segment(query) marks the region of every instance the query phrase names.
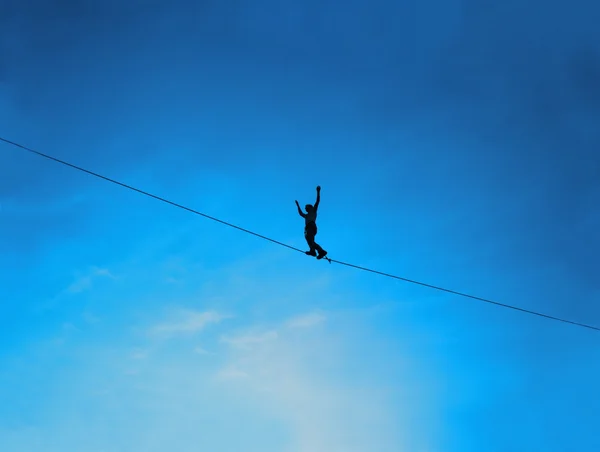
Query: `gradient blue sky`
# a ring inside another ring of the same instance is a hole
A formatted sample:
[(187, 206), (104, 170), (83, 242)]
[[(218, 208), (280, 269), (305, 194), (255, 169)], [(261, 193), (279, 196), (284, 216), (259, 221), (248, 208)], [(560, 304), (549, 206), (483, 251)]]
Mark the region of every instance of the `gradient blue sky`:
[[(587, 323), (600, 324), (599, 240), (600, 218), (600, 6), (592, 0), (507, 2), (410, 0), (405, 2), (288, 2), (6, 0), (0, 4), (0, 135), (301, 248), (305, 246), (294, 201), (313, 202), (316, 184), (323, 186), (318, 239), (334, 258)], [(1, 144), (0, 153), (0, 447), (3, 452), (237, 451), (252, 452), (459, 452), (600, 450), (600, 337), (597, 332), (552, 322), (313, 259)]]

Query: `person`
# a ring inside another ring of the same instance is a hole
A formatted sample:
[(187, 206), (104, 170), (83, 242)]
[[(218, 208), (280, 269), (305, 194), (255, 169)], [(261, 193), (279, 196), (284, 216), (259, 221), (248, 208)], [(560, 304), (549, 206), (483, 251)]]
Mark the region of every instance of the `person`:
[(297, 200), (295, 201), (299, 215), (305, 219), (305, 226), (304, 233), (306, 241), (310, 248), (309, 251), (304, 252), (308, 255), (317, 257), (317, 259), (321, 259), (327, 255), (327, 252), (320, 245), (315, 242), (315, 237), (317, 234), (317, 228), (316, 221), (320, 199), (320, 193), (321, 187), (318, 185), (316, 189), (317, 193), (316, 201), (314, 205), (309, 204), (305, 205), (306, 214), (303, 212)]

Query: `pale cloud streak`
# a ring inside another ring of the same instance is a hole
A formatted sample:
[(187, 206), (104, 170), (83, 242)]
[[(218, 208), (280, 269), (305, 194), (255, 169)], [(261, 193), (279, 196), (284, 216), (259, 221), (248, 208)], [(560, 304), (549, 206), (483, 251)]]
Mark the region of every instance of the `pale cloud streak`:
[(227, 344), (232, 347), (238, 349), (248, 350), (259, 345), (275, 340), (279, 337), (277, 331), (268, 331), (263, 333), (248, 334), (244, 334), (236, 336), (226, 336), (221, 339), (221, 342)]
[[(280, 332), (276, 329), (262, 332), (245, 333), (234, 335), (221, 337), (221, 342), (226, 344), (236, 349), (248, 350), (267, 343), (275, 341), (279, 338)], [(326, 315), (319, 313), (308, 313), (291, 318), (282, 324), (280, 329), (284, 331), (287, 329), (306, 329), (314, 327), (326, 321)]]
[(99, 278), (108, 278), (113, 280), (117, 279), (108, 269), (104, 268), (92, 267), (91, 271), (90, 271), (85, 275), (78, 278), (74, 281), (66, 288), (66, 292), (73, 294), (81, 293), (85, 291), (91, 289), (94, 281)]
[(325, 315), (318, 313), (308, 313), (310, 314), (303, 315), (293, 318), (286, 323), (289, 328), (310, 328), (325, 322), (326, 318)]
[[(261, 332), (256, 328), (252, 334), (244, 332), (238, 335), (232, 335), (220, 340), (230, 348), (229, 358), (216, 374), (216, 379), (227, 390), (234, 390), (248, 397), (258, 397), (261, 401), (261, 408), (289, 426), (292, 437), (284, 452), (327, 452), (331, 451), (360, 452), (368, 450), (403, 450), (399, 436), (402, 422), (394, 426), (389, 420), (393, 416), (383, 394), (376, 386), (364, 387), (357, 393), (353, 387), (334, 378), (327, 377), (321, 365), (338, 367), (344, 362), (351, 347), (345, 349), (332, 340), (326, 329), (310, 328), (325, 322), (326, 315), (318, 313), (307, 313), (280, 323), (279, 327)], [(300, 332), (303, 340), (297, 340)], [(394, 422), (400, 421), (396, 416)]]
[(234, 366), (230, 366), (220, 370), (217, 374), (217, 378), (221, 380), (229, 380), (244, 379), (249, 377), (248, 373), (241, 370)]
[(88, 311), (82, 313), (82, 318), (84, 322), (90, 325), (96, 324), (100, 322), (101, 322), (101, 318), (97, 316), (90, 312), (86, 312)]
[(212, 324), (217, 324), (230, 316), (213, 311), (202, 312), (190, 310), (181, 310), (174, 316), (175, 318), (170, 322), (163, 323), (155, 326), (150, 329), (151, 336), (167, 338), (180, 335), (193, 335), (203, 330), (208, 326)]
[(141, 360), (146, 359), (149, 355), (149, 351), (144, 349), (137, 349), (132, 352), (131, 357), (132, 359), (137, 360)]
[[(283, 319), (266, 327), (254, 324), (238, 325), (215, 343), (214, 332), (202, 336), (215, 352), (205, 359), (204, 344), (190, 336), (222, 321), (226, 316), (215, 311), (179, 311), (169, 313), (169, 321), (156, 326), (152, 331), (162, 337), (178, 334), (182, 340), (157, 344), (147, 336), (91, 348), (85, 344), (72, 344), (71, 349), (78, 358), (76, 369), (58, 369), (47, 392), (57, 395), (44, 402), (49, 412), (61, 412), (53, 423), (42, 423), (30, 432), (16, 431), (10, 439), (0, 431), (0, 437), (8, 441), (8, 451), (32, 450), (31, 437), (39, 438), (49, 452), (82, 450), (92, 441), (101, 450), (124, 450), (132, 444), (152, 451), (193, 450), (200, 442), (204, 448), (231, 451), (240, 450), (241, 443), (248, 452), (347, 452), (415, 450), (434, 450), (427, 445), (407, 446), (399, 436), (409, 423), (391, 405), (383, 388), (391, 383), (379, 371), (368, 371), (368, 385), (364, 373), (358, 388), (345, 373), (349, 362), (354, 369), (356, 344), (365, 340), (356, 336), (355, 327), (343, 329), (343, 321), (336, 315), (335, 336), (326, 328), (307, 328), (306, 325), (322, 324), (323, 319), (311, 313)], [(102, 431), (96, 430), (93, 423), (80, 420), (75, 413), (79, 408), (91, 411), (95, 416), (110, 419)], [(364, 369), (381, 368), (382, 363), (364, 356), (359, 360)], [(410, 391), (414, 389), (403, 375), (403, 383)], [(122, 425), (119, 417), (135, 420)], [(240, 421), (245, 427), (241, 432), (234, 425)], [(73, 434), (73, 424), (82, 435)], [(65, 404), (74, 409), (60, 411)], [(194, 352), (204, 359), (192, 359)]]
[(66, 290), (68, 293), (75, 294), (80, 293), (91, 288), (92, 284), (92, 276), (85, 276), (75, 280), (72, 284), (68, 286)]

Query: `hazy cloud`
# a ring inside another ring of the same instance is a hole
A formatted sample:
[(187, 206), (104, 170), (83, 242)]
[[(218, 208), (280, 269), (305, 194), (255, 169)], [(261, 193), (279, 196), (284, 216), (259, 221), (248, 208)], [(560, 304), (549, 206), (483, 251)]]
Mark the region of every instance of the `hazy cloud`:
[(222, 380), (226, 380), (243, 379), (249, 377), (248, 373), (245, 372), (239, 369), (234, 366), (220, 370), (217, 374), (217, 378)]
[(221, 341), (229, 345), (234, 348), (243, 349), (250, 349), (258, 345), (273, 341), (277, 339), (278, 335), (277, 331), (268, 331), (268, 332), (253, 334), (244, 334), (236, 336), (227, 336), (222, 338)]
[(92, 286), (94, 281), (99, 278), (109, 278), (114, 280), (116, 278), (108, 269), (104, 268), (92, 267), (89, 273), (85, 275), (78, 278), (74, 281), (67, 287), (66, 292), (73, 294), (80, 293), (90, 289)]
[(178, 335), (192, 335), (201, 331), (209, 325), (219, 323), (228, 317), (228, 316), (212, 311), (201, 312), (188, 310), (181, 310), (174, 315), (174, 320), (157, 325), (150, 329), (150, 333), (155, 336), (164, 337), (165, 338)]
[(375, 387), (365, 387), (358, 393), (344, 383), (331, 381), (320, 367), (324, 361), (330, 366), (337, 366), (345, 359), (343, 350), (336, 345), (332, 346), (328, 332), (320, 331), (314, 340), (298, 342), (290, 335), (285, 334), (287, 328), (307, 328), (321, 323), (326, 318), (322, 315), (312, 313), (281, 322), (276, 330), (230, 337), (223, 341), (233, 346), (231, 357), (216, 374), (217, 381), (246, 397), (259, 397), (262, 411), (266, 409), (290, 428), (291, 440), (285, 451), (296, 452), (316, 452), (338, 450), (348, 452), (372, 450), (402, 450), (402, 442), (394, 438), (402, 428), (401, 422), (393, 427), (386, 419), (389, 413), (384, 399)]
[(212, 354), (203, 348), (199, 346), (194, 348), (194, 353), (201, 355), (209, 355)]
[(287, 326), (291, 328), (310, 328), (322, 323), (325, 322), (326, 318), (323, 314), (317, 313), (312, 313), (300, 316), (299, 316), (292, 319), (287, 322)]

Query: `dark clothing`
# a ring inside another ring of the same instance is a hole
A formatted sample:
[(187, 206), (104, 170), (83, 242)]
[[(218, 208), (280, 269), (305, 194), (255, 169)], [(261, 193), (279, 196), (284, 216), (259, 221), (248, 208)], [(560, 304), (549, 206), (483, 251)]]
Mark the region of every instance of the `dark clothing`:
[(317, 227), (315, 222), (307, 222), (307, 224), (305, 226), (305, 231), (304, 229), (305, 236), (313, 236), (313, 237), (317, 235)]
[(314, 255), (315, 249), (320, 255), (325, 253), (321, 246), (315, 243), (315, 237), (317, 234), (317, 227), (315, 222), (307, 222), (304, 231), (305, 238), (310, 248), (309, 254)]
[[(304, 218), (305, 222), (304, 235), (307, 242), (311, 250), (304, 252), (308, 255), (317, 257), (317, 259), (321, 259), (327, 255), (327, 251), (323, 250), (323, 248), (315, 242), (315, 237), (317, 234), (316, 218), (317, 220), (317, 211), (320, 201), (320, 185), (317, 188), (317, 199), (314, 205), (307, 204), (305, 207), (306, 209), (306, 213), (303, 212), (297, 200), (296, 203), (299, 215)], [(317, 250), (319, 254), (317, 256)]]

